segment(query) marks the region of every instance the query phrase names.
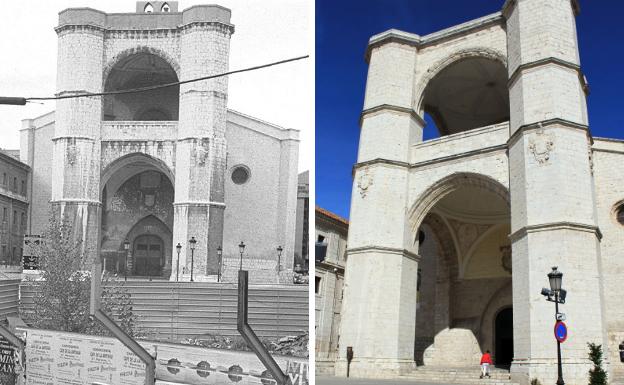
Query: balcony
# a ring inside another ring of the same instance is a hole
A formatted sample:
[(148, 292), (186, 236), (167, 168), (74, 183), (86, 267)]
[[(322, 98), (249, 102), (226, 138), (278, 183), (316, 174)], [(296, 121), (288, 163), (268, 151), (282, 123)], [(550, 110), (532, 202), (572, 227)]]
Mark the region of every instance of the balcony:
[(17, 193), (17, 189), (11, 189), (4, 185), (0, 184), (0, 195), (19, 201), (23, 203), (28, 203), (28, 199), (26, 195), (21, 193)]
[(152, 141), (157, 139), (159, 141), (176, 140), (177, 134), (178, 121), (102, 121), (101, 136), (101, 141)]
[(430, 140), (415, 144), (411, 148), (411, 163), (420, 163), (445, 158), (450, 158), (468, 156), (477, 152), (490, 150), (501, 146), (505, 146), (509, 137), (509, 122), (502, 122), (502, 123), (491, 125)]

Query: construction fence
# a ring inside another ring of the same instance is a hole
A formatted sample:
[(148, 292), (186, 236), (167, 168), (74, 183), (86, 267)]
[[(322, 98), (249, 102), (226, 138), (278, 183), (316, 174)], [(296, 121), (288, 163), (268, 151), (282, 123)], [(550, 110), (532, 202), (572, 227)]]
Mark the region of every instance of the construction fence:
[[(129, 281), (121, 284), (127, 289), (133, 300), (133, 310), (139, 317), (139, 327), (146, 337), (154, 340), (175, 342), (204, 335), (216, 335), (232, 337), (239, 337), (236, 326), (237, 320), (237, 283), (146, 281)], [(307, 285), (249, 285), (249, 324), (260, 338), (279, 337), (306, 333), (308, 329), (309, 306)], [(20, 315), (27, 324), (31, 318), (34, 310), (33, 298), (37, 289), (37, 283), (24, 281), (21, 285)]]

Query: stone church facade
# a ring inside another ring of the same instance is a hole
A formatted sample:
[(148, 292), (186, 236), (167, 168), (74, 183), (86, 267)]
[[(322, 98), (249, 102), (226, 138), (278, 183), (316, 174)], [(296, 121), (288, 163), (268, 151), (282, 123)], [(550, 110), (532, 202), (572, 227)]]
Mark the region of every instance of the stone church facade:
[[(559, 308), (567, 317), (570, 337), (562, 345), (564, 379), (568, 385), (588, 383), (588, 341), (603, 345), (612, 382), (624, 381), (624, 364), (620, 363), (617, 345), (624, 340), (624, 308), (618, 303), (623, 287), (624, 201), (624, 141), (593, 137), (589, 129), (586, 102), (588, 87), (580, 65), (575, 20), (579, 7), (575, 0), (507, 0), (500, 12), (424, 36), (391, 29), (371, 38), (365, 55), (369, 66), (357, 161), (354, 172), (343, 302), (336, 375), (346, 375), (346, 347), (352, 347), (354, 354), (350, 367), (351, 377), (392, 377), (413, 371), (418, 366), (476, 366), (483, 351), (491, 350), (497, 365), (510, 366), (512, 380), (525, 384), (536, 378), (545, 383), (557, 379), (554, 305), (540, 294), (553, 265), (563, 272), (563, 288), (567, 290), (567, 302)], [(442, 135), (437, 139), (422, 141), (426, 115), (430, 116)]]
[[(76, 238), (81, 240), (90, 260), (105, 259), (108, 270), (139, 276), (189, 280), (192, 265), (195, 281), (215, 277), (219, 268), (217, 249), (222, 246), (223, 264), (238, 264), (240, 241), (246, 244), (243, 268), (272, 267), (279, 246), (283, 246), (282, 269), (291, 272), (294, 248), (297, 182), (298, 130), (282, 128), (227, 108), (228, 89), (227, 76), (128, 94), (122, 92), (101, 96), (60, 99), (55, 112), (33, 119), (25, 119), (21, 133), (21, 157), (32, 169), (31, 233), (44, 233), (51, 207), (73, 223)], [(138, 1), (135, 13), (109, 14), (89, 8), (71, 8), (59, 13), (58, 38), (57, 96), (112, 92), (171, 83), (228, 72), (230, 40), (235, 28), (230, 22), (231, 11), (218, 5), (198, 5), (178, 12), (178, 2)], [(189, 242), (192, 236), (198, 241), (192, 254)], [(177, 244), (182, 246), (178, 257)]]

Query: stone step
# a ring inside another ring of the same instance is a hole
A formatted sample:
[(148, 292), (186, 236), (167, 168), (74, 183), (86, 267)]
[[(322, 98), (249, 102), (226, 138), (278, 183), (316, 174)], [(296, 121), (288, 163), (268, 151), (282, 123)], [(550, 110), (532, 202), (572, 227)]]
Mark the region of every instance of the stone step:
[(433, 377), (414, 377), (409, 375), (401, 376), (402, 379), (426, 383), (456, 384), (467, 385), (520, 385), (509, 380), (492, 379), (488, 379), (470, 378), (471, 379), (463, 378), (455, 378)]
[(431, 367), (419, 367), (418, 369), (404, 375), (405, 379), (436, 383), (446, 383), (472, 385), (472, 384), (481, 385), (517, 385), (510, 380), (510, 376), (508, 371), (503, 369), (494, 368), (490, 370), (490, 378), (480, 379), (480, 367), (470, 368), (465, 367), (457, 368)]
[[(437, 377), (460, 378), (473, 378), (481, 376), (479, 372), (462, 372), (458, 373), (454, 372), (421, 372), (416, 371), (406, 375), (413, 377), (423, 377), (432, 376)], [(509, 373), (505, 374), (491, 374), (490, 377), (491, 379), (504, 380), (509, 380)]]

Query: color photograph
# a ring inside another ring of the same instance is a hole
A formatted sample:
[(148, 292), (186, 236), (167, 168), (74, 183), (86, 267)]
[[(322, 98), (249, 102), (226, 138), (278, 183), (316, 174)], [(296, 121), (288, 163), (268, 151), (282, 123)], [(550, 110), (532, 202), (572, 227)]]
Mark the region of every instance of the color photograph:
[(391, 1), (335, 2), (316, 0), (316, 60), (315, 341), (316, 384), (556, 384), (621, 383), (624, 377), (624, 332), (619, 304), (624, 267), (620, 250), (624, 233), (624, 139), (619, 90), (623, 84), (619, 66), (624, 31), (619, 21), (621, 4), (563, 0), (455, 1)]

